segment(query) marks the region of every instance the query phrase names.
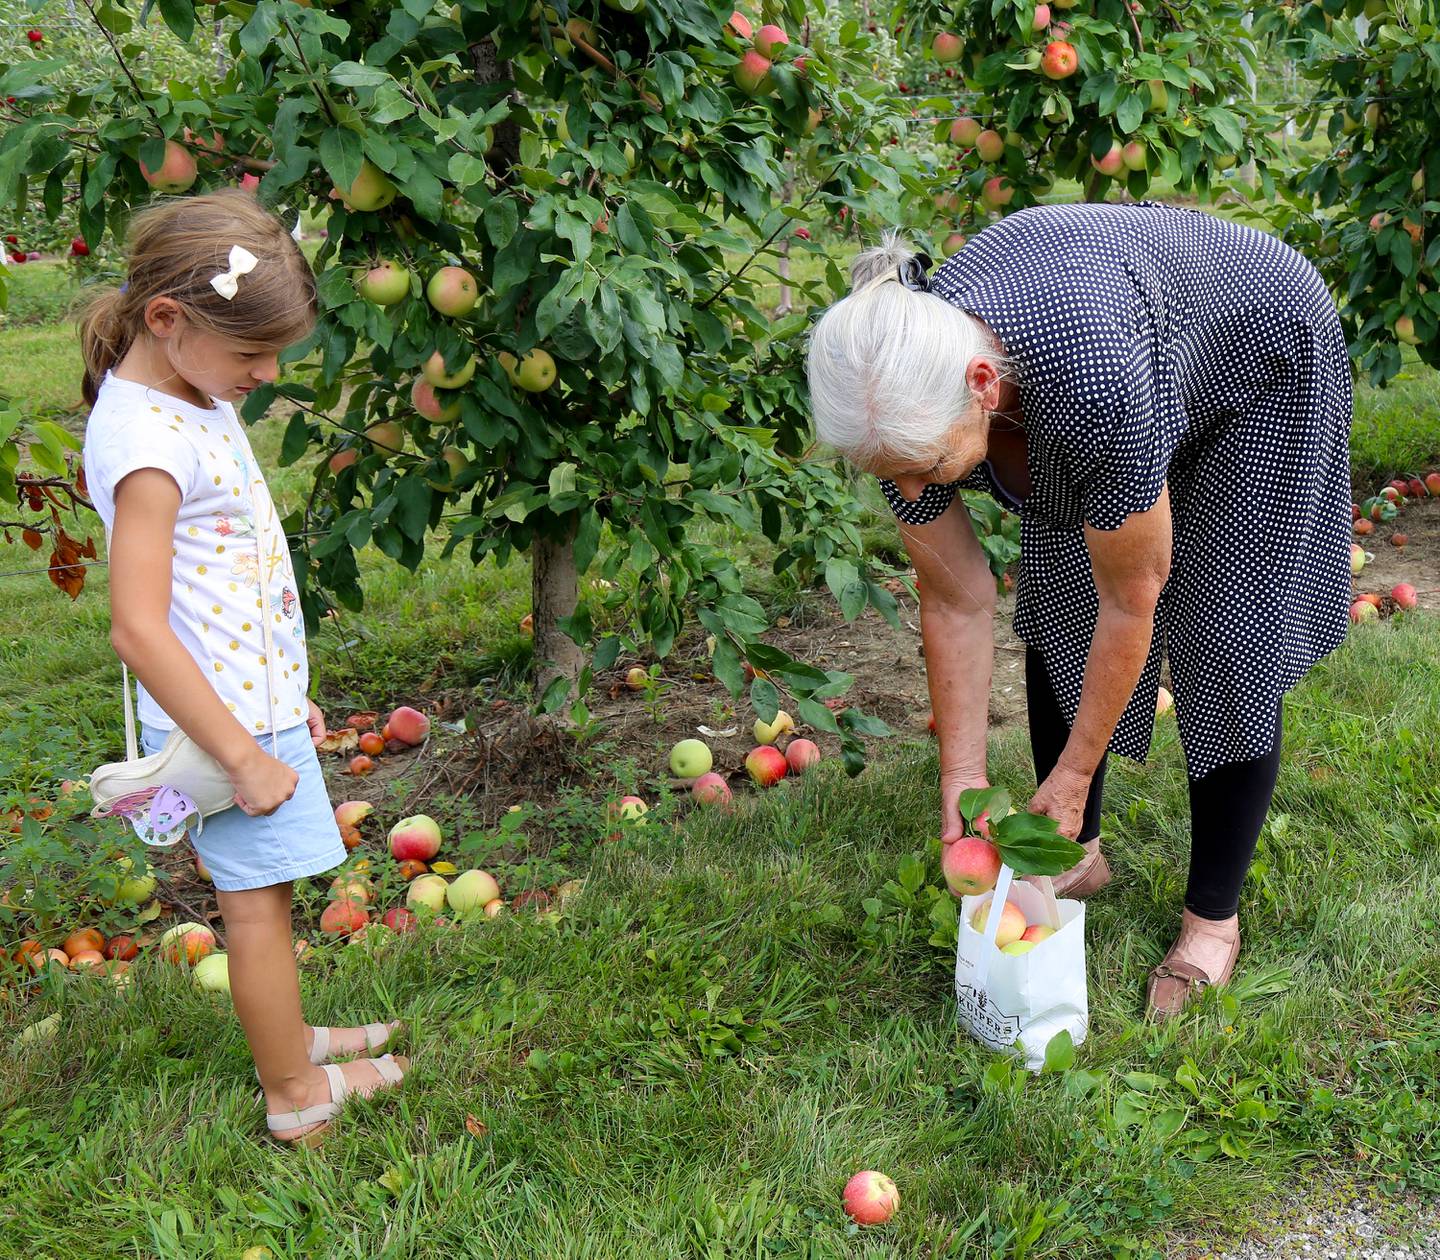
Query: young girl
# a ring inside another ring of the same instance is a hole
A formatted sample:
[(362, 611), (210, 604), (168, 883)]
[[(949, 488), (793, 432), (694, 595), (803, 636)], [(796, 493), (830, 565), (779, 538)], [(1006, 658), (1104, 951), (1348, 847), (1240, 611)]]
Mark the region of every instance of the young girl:
[[(409, 1063), (390, 1054), (332, 1065), (330, 1057), (379, 1050), (399, 1025), (312, 1029), (303, 1022), (290, 922), (292, 881), (330, 870), (345, 857), (314, 746), (325, 737), (324, 717), (307, 696), (307, 654), (293, 571), (278, 516), (233, 404), (256, 386), (277, 379), (279, 350), (309, 335), (318, 311), (314, 277), (290, 233), (247, 192), (233, 189), (145, 209), (133, 219), (127, 280), (93, 299), (81, 316), (85, 399), (91, 406), (84, 447), (85, 480), (108, 535), (113, 646), (140, 681), (139, 709), (145, 753), (156, 753), (176, 724), (222, 766), (235, 788), (235, 806), (207, 818), (194, 844), (211, 872), (226, 930), (232, 998), (264, 1087), (270, 1131), (280, 1140), (314, 1142), (351, 1092), (365, 1095), (400, 1081)], [(261, 559), (255, 533), (258, 519), (267, 554)]]

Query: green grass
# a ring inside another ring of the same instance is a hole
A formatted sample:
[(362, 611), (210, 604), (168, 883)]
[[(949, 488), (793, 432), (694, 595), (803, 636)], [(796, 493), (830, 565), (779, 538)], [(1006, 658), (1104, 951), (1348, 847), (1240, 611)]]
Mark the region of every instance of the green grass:
[[(266, 1147), (246, 1048), (230, 1013), (158, 969), (124, 995), (76, 977), (0, 1014), (0, 1256), (233, 1256), (262, 1241), (279, 1256), (810, 1257), (1072, 1257), (1152, 1254), (1175, 1231), (1241, 1230), (1269, 1193), (1337, 1171), (1440, 1192), (1440, 959), (1433, 896), (1440, 864), (1440, 622), (1417, 617), (1362, 628), (1293, 695), (1280, 789), (1241, 907), (1246, 944), (1236, 985), (1163, 1032), (1141, 1022), (1144, 971), (1171, 943), (1189, 844), (1183, 763), (1170, 727), (1146, 769), (1119, 762), (1110, 775), (1105, 836), (1117, 878), (1088, 911), (1093, 1032), (1071, 1072), (1031, 1079), (956, 1033), (947, 952), (928, 943), (932, 926), (891, 883), (912, 853), (936, 883), (934, 750), (894, 745), (854, 783), (834, 773), (793, 783), (729, 817), (655, 822), (624, 845), (595, 848), (584, 812), (551, 821), (580, 838), (545, 859), (588, 874), (586, 894), (557, 925), (520, 918), (370, 949), (324, 950), (304, 972), (309, 1015), (334, 1022), (394, 1012), (412, 1022), (416, 1075), (402, 1095), (359, 1108), (318, 1156)], [(428, 679), (485, 692), (489, 656), (515, 655), (514, 621), (528, 605), (528, 570), (430, 558), (412, 575), (369, 550), (361, 555), (367, 610), (325, 624), (311, 645), (321, 698), (331, 708), (382, 707), (411, 696)], [(120, 747), (120, 709), (103, 565), (73, 605), (38, 575), (0, 578), (0, 758), (26, 785), (76, 774)], [(1440, 462), (1434, 375), (1414, 365), (1389, 391), (1357, 390), (1356, 477)], [(63, 413), (77, 397), (79, 369), (70, 325), (11, 323), (0, 340), (0, 388), (33, 414)], [(906, 1207), (891, 1227), (856, 1236), (835, 1206), (846, 1176), (868, 1165), (896, 1175)], [(1018, 734), (995, 742), (995, 773), (1023, 793), (1028, 757)], [(22, 1023), (59, 1010), (60, 1051), (11, 1044)], [(770, 601), (802, 613), (813, 593), (765, 581), (757, 551), (755, 582)], [(281, 504), (298, 504), (307, 476), (301, 465), (272, 474)], [(45, 563), (18, 541), (0, 544), (0, 574)], [(282, 426), (271, 420), (252, 435), (262, 462), (274, 470)], [(866, 534), (876, 548), (895, 544), (888, 521)]]
[[(1071, 1071), (1033, 1079), (955, 1032), (948, 952), (927, 942), (932, 926), (889, 887), (906, 855), (921, 855), (931, 886), (938, 880), (934, 751), (911, 745), (852, 783), (833, 772), (791, 784), (748, 807), (598, 850), (583, 894), (557, 925), (524, 918), (323, 954), (302, 972), (311, 1017), (335, 1021), (387, 1012), (410, 1020), (416, 1072), (403, 1094), (356, 1109), (321, 1154), (305, 1155), (264, 1146), (247, 1051), (231, 1014), (162, 971), (147, 971), (127, 997), (99, 981), (58, 984), (25, 1014), (60, 1011), (59, 1050), (10, 1048), (0, 1087), (0, 1255), (231, 1256), (262, 1242), (284, 1256), (1111, 1256), (1128, 1240), (1143, 1255), (1173, 1229), (1240, 1228), (1270, 1193), (1330, 1168), (1440, 1192), (1440, 966), (1432, 892), (1440, 872), (1440, 684), (1412, 666), (1440, 654), (1440, 623), (1419, 618), (1364, 628), (1296, 693), (1275, 809), (1241, 908), (1247, 940), (1236, 984), (1164, 1031), (1140, 1020), (1144, 971), (1170, 943), (1182, 894), (1188, 829), (1183, 764), (1170, 727), (1148, 768), (1116, 766), (1104, 828), (1117, 880), (1088, 907), (1092, 1032)], [(892, 1225), (856, 1237), (836, 1207), (841, 1184), (858, 1167), (880, 1167), (898, 1178), (905, 1207)], [(1026, 750), (1013, 737), (993, 748), (998, 777), (1023, 788)]]

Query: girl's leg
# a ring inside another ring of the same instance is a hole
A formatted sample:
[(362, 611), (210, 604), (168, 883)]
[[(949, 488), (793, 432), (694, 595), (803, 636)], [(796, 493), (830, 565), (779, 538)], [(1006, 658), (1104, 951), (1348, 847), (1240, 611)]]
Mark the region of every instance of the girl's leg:
[[(217, 899), (225, 922), (232, 1001), (252, 1053), (270, 1113), (279, 1114), (330, 1101), (330, 1084), (322, 1068), (309, 1062), (300, 999), (297, 967), (291, 940), (291, 887), (289, 883), (239, 892), (217, 891)], [(368, 1093), (382, 1083), (377, 1070), (365, 1059), (341, 1065), (348, 1082), (357, 1092)]]
[[(1027, 647), (1025, 665), (1027, 696), (1027, 711), (1037, 786), (1042, 783), (1059, 760), (1069, 735), (1069, 727), (1064, 720), (1042, 657), (1035, 649)], [(1092, 780), (1082, 826), (1077, 840), (1082, 843), (1099, 840), (1101, 810), (1106, 759), (1103, 759)]]

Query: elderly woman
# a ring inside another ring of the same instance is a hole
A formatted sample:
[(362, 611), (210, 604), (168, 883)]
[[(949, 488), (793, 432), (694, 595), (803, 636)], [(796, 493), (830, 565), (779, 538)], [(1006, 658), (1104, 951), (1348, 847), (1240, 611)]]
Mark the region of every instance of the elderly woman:
[(879, 478), (922, 584), (921, 629), (941, 754), (942, 839), (962, 834), (956, 803), (963, 788), (986, 785), (986, 722), (992, 670), (995, 584), (957, 487), (984, 490), (1022, 517), (1015, 629), (1026, 644), (1028, 714), (1038, 790), (1029, 804), (1086, 847), (1086, 856), (1057, 885), (1070, 896), (1088, 897), (1111, 878), (1098, 833), (1107, 751), (1143, 761), (1149, 749), (1162, 657), (1168, 660), (1188, 773), (1192, 831), (1189, 877), (1178, 938), (1151, 974), (1146, 1003), (1156, 1018), (1178, 1013), (1201, 988), (1229, 981), (1239, 949), (1238, 898), (1278, 777), (1284, 693), (1345, 637), (1350, 596), (1348, 438), (1353, 396), (1346, 344), (1330, 294), (1309, 262), (1270, 236), (1187, 208), (1146, 204), (1044, 206), (1018, 212), (985, 229), (927, 280), (924, 262), (892, 237), (854, 261), (852, 293), (825, 312), (813, 331), (808, 369), (818, 438)]

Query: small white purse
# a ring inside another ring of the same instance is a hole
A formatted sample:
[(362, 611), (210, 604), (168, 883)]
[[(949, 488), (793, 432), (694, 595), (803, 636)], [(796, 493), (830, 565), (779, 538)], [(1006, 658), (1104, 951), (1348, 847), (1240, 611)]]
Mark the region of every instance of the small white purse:
[[(126, 753), (126, 760), (99, 765), (89, 776), (89, 789), (95, 803), (90, 816), (98, 818), (125, 817), (145, 844), (161, 847), (173, 845), (186, 834), (192, 821), (197, 835), (203, 826), (203, 818), (235, 806), (235, 787), (219, 763), (176, 725), (158, 753), (140, 757), (128, 669), (122, 660)], [(251, 499), (261, 595), (272, 754), (277, 755), (273, 632), (266, 563), (266, 533), (252, 483)]]

